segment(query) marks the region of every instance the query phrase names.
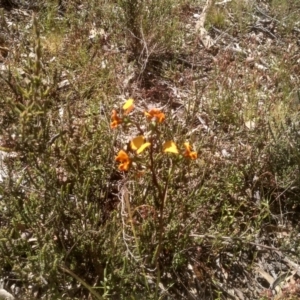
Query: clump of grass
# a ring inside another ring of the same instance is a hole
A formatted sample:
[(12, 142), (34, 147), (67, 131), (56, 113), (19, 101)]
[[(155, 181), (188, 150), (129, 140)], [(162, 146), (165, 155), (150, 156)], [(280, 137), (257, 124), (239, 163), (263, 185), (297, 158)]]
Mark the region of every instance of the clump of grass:
[(206, 21), (208, 27), (214, 26), (215, 27), (219, 29), (224, 29), (226, 26), (226, 15), (225, 11), (221, 8), (213, 6), (212, 6), (209, 11), (207, 20)]
[[(213, 27), (228, 32), (233, 35), (236, 35), (239, 31), (239, 33), (247, 31), (250, 24), (251, 19), (251, 15), (253, 12), (253, 4), (248, 1), (239, 1), (233, 0), (235, 1), (231, 1), (226, 5), (217, 5), (213, 3), (210, 8), (207, 17), (206, 21), (206, 25), (208, 28)], [(231, 24), (235, 24), (233, 29)]]
[(281, 34), (287, 34), (293, 33), (296, 28), (297, 31), (297, 27), (298, 17), (297, 17), (300, 7), (299, 2), (295, 1), (285, 0), (282, 1), (274, 0), (270, 3), (271, 10), (270, 12), (274, 19), (274, 27), (275, 31), (277, 31)]
[[(121, 10), (119, 22), (124, 25), (123, 32), (127, 41), (127, 47), (131, 54), (129, 58), (138, 62), (140, 66), (144, 69), (150, 57), (155, 56), (159, 56), (166, 53), (171, 52), (182, 42), (180, 38), (180, 23), (174, 12), (180, 4), (170, 0), (158, 1), (157, 0), (145, 1), (129, 0), (131, 1), (121, 1), (119, 2)], [(172, 18), (168, 17), (172, 14)]]

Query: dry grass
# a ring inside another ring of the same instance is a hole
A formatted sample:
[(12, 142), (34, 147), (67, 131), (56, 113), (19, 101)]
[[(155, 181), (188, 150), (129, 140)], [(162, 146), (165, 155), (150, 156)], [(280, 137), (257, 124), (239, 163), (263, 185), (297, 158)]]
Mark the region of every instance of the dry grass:
[[(194, 29), (205, 1), (123, 1), (69, 1), (59, 8), (54, 1), (35, 8), (35, 18), (26, 6), (10, 12), (2, 10), (0, 16), (2, 41), (0, 45), (1, 54), (0, 127), (0, 216), (1, 278), (5, 278), (5, 288), (21, 299), (198, 299), (273, 299), (271, 276), (277, 299), (292, 299), (298, 295), (297, 284), (300, 275), (295, 271), (289, 281), (279, 277), (284, 273), (296, 270), (287, 260), (298, 264), (299, 250), (299, 183), (300, 179), (299, 104), (299, 25), (296, 12), (300, 9), (297, 1), (233, 1), (223, 4), (215, 2), (208, 11), (205, 27), (215, 44), (206, 49)], [(134, 163), (128, 172), (120, 172), (114, 158), (120, 149), (128, 150), (128, 141), (141, 132), (152, 140), (152, 148), (134, 159)], [(198, 159), (191, 162), (177, 155), (163, 156), (159, 149), (166, 140), (174, 140), (179, 147), (188, 140), (198, 152)], [(131, 96), (135, 99), (135, 110), (130, 116), (131, 122), (114, 130), (110, 128), (112, 108), (121, 114), (123, 102)], [(156, 106), (166, 114), (166, 121), (158, 127), (147, 123), (141, 112)]]

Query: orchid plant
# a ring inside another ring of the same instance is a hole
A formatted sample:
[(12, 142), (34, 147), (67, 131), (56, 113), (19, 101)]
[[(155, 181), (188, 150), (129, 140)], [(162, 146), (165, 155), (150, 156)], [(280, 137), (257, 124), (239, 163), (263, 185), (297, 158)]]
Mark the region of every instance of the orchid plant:
[[(166, 117), (164, 113), (159, 109), (153, 108), (148, 111), (144, 111), (144, 115), (148, 121), (151, 121), (154, 126), (151, 127), (151, 133), (148, 139), (143, 135), (137, 136), (131, 139), (130, 143), (130, 148), (131, 152), (135, 155), (139, 155), (147, 149), (150, 148), (150, 155), (153, 154), (154, 149), (153, 144), (158, 141), (154, 137), (156, 130), (157, 126), (161, 125), (165, 121)], [(141, 132), (140, 126), (130, 119), (128, 115), (134, 110), (134, 100), (130, 97), (123, 106), (123, 112), (121, 117), (116, 110), (112, 111), (110, 127), (113, 129), (115, 129), (125, 123), (135, 124)], [(134, 160), (134, 156), (130, 156), (125, 150), (120, 150), (114, 160), (119, 163), (118, 169), (121, 171), (128, 171), (131, 167)], [(171, 140), (163, 143), (162, 148), (162, 153), (171, 153), (179, 155), (181, 153), (178, 148), (175, 142)], [(193, 150), (193, 149), (189, 142), (185, 142), (183, 146), (184, 146), (185, 150), (181, 155), (186, 158), (193, 160), (197, 159), (197, 152)]]
[[(139, 120), (145, 120), (147, 130), (146, 134), (140, 125), (140, 122), (136, 122), (132, 115), (135, 107), (134, 100), (131, 98), (124, 103), (120, 114), (116, 110), (112, 110), (110, 128), (115, 131), (118, 128), (125, 129), (132, 126), (136, 127), (140, 134), (130, 139), (126, 148), (119, 150), (114, 160), (118, 163), (118, 170), (127, 174), (132, 173), (139, 174), (141, 169), (141, 163), (146, 166), (144, 173), (149, 172), (153, 189), (152, 197), (154, 201), (154, 208), (149, 204), (159, 217), (155, 220), (157, 233), (156, 246), (151, 262), (156, 267), (159, 281), (160, 273), (160, 266), (158, 260), (164, 242), (166, 213), (165, 209), (170, 181), (175, 168), (181, 162), (185, 160), (196, 160), (198, 155), (187, 140), (180, 148), (173, 140), (163, 140), (162, 128), (166, 122), (166, 114), (157, 108), (153, 108), (144, 112)], [(169, 171), (163, 175), (159, 172), (158, 163), (159, 159), (165, 155), (169, 155)], [(125, 200), (127, 208), (127, 212), (130, 216), (132, 229), (137, 245), (137, 249), (139, 249), (138, 241), (130, 207), (130, 200)]]

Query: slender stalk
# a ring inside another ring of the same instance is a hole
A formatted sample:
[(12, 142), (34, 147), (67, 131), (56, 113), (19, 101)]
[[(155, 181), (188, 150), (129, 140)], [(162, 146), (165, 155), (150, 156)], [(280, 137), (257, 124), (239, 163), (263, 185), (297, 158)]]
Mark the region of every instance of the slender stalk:
[(62, 265), (58, 267), (64, 272), (70, 275), (71, 276), (83, 285), (92, 295), (96, 297), (97, 300), (103, 300), (104, 298), (98, 293), (88, 284), (82, 279), (69, 269), (65, 266), (62, 266)]
[[(136, 245), (138, 251), (139, 257), (141, 257), (141, 253), (140, 246), (137, 234), (135, 228), (133, 220), (133, 216), (132, 213), (127, 189), (124, 192), (124, 199), (127, 211), (129, 216), (129, 220), (131, 225), (131, 227), (134, 237)], [(142, 272), (144, 276), (146, 288), (147, 287), (149, 291), (149, 288), (147, 278), (144, 267), (143, 263), (142, 266)]]
[(157, 299), (158, 293), (158, 289), (160, 281), (161, 276), (161, 272), (158, 258), (161, 252), (164, 234), (165, 230), (164, 229), (164, 217), (163, 219), (164, 207), (166, 201), (168, 185), (170, 176), (168, 176), (164, 189), (163, 196), (161, 199), (160, 207), (159, 224), (159, 238), (158, 245), (154, 258), (154, 263), (156, 267), (157, 273), (157, 278), (155, 294), (155, 299)]
[(158, 297), (158, 290), (161, 276), (161, 272), (158, 258), (159, 258), (161, 251), (163, 242), (164, 232), (164, 210), (165, 204), (167, 197), (167, 193), (170, 176), (170, 174), (173, 172), (169, 172), (169, 175), (165, 184), (163, 192), (159, 182), (158, 181), (154, 163), (153, 152), (153, 144), (151, 140), (150, 153), (150, 159), (153, 185), (157, 188), (158, 194), (155, 198), (155, 205), (159, 210), (159, 214), (158, 235), (159, 233), (158, 241), (158, 245), (155, 252), (152, 262), (154, 264), (157, 271), (157, 276), (155, 294), (155, 299), (159, 298)]
[(151, 137), (150, 142), (151, 143), (150, 148), (150, 152), (149, 150), (150, 156), (150, 167), (152, 175), (152, 179), (153, 185), (157, 188), (158, 194), (158, 196), (157, 197), (154, 193), (154, 200), (156, 209), (160, 207), (160, 205), (159, 200), (162, 199), (162, 193), (160, 184), (158, 182), (157, 176), (155, 170), (155, 165), (153, 155), (154, 150), (153, 147), (153, 137)]
[(163, 216), (165, 203), (167, 198), (167, 192), (169, 180), (169, 176), (165, 185), (163, 195), (161, 199), (160, 207), (159, 222), (159, 238), (158, 247), (154, 258), (154, 262), (157, 267), (158, 258), (160, 254), (162, 245), (163, 238), (164, 232), (164, 220)]

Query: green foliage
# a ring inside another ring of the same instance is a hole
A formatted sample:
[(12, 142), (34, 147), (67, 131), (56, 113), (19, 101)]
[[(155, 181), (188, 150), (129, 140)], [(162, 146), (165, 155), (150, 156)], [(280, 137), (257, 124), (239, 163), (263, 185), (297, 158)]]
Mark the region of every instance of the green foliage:
[[(149, 1), (141, 0), (119, 0), (118, 2), (122, 10), (118, 23), (124, 25), (123, 30), (127, 40), (129, 48), (132, 54), (132, 58), (145, 68), (145, 64), (151, 56), (158, 56), (170, 51), (181, 42), (180, 40), (179, 21), (174, 12), (180, 4), (170, 0), (153, 0)], [(168, 17), (172, 14), (172, 18)]]
[(225, 29), (226, 27), (226, 15), (224, 11), (220, 8), (214, 7), (213, 5), (213, 7), (209, 12), (208, 17), (206, 21), (209, 27), (213, 26), (220, 29)]

